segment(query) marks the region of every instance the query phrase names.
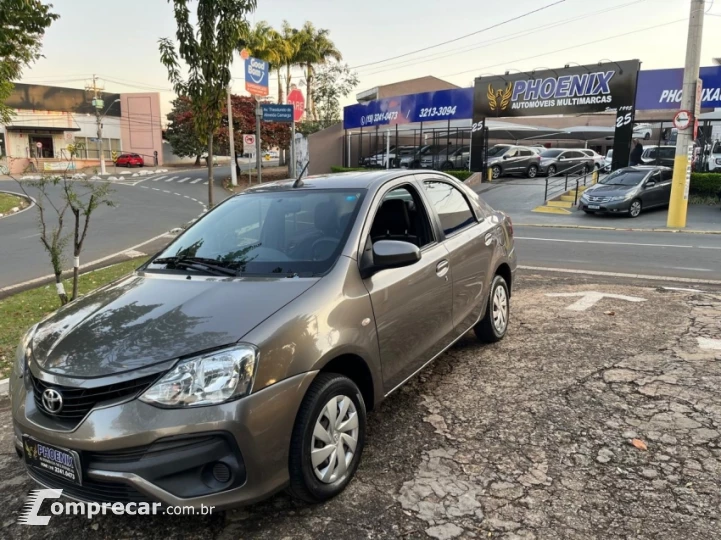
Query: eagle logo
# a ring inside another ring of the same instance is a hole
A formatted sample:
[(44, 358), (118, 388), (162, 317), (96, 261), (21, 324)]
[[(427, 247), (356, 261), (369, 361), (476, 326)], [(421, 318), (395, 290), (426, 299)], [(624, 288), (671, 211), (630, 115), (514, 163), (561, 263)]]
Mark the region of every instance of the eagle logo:
[(487, 94), (489, 102), (489, 106), (492, 111), (502, 111), (508, 108), (510, 104), (512, 95), (512, 83), (509, 83), (506, 89), (502, 89), (494, 90), (491, 84), (488, 85)]
[(32, 459), (37, 459), (38, 455), (37, 451), (37, 447), (30, 445), (29, 446), (27, 442), (25, 442), (25, 448), (26, 454), (28, 454), (31, 458)]

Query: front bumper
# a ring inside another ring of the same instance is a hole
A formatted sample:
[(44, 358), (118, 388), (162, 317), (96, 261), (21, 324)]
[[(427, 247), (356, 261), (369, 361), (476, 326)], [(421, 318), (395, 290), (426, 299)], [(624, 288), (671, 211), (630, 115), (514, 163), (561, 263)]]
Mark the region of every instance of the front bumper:
[[(586, 201), (582, 199), (579, 202), (579, 208), (587, 212), (606, 213), (628, 213), (631, 205), (632, 199), (602, 203), (597, 203)], [(598, 209), (589, 207), (589, 205), (599, 207)]]
[[(46, 443), (79, 452), (83, 485), (79, 488), (60, 484), (56, 477), (33, 469), (28, 471), (33, 479), (44, 486), (68, 488), (63, 493), (71, 498), (101, 502), (108, 500), (151, 500), (165, 504), (198, 507), (202, 504), (219, 509), (256, 502), (284, 488), (289, 482), (288, 461), (291, 435), (296, 415), (306, 391), (317, 372), (308, 372), (282, 381), (240, 400), (219, 405), (189, 409), (161, 409), (135, 399), (118, 405), (94, 409), (73, 431), (57, 431), (40, 421), (31, 390), (26, 389), (25, 380), (12, 376), (11, 384), (12, 411), (16, 447), (21, 455), (23, 434)], [(216, 463), (224, 463), (231, 472), (231, 480), (219, 483), (208, 477)]]

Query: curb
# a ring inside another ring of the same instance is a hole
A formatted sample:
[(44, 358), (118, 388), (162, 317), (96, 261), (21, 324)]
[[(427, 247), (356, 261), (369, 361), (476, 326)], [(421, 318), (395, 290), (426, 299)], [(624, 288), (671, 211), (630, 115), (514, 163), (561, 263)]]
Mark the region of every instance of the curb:
[(35, 200), (31, 197), (25, 194), (6, 190), (0, 190), (0, 193), (5, 193), (17, 196), (30, 201), (30, 203), (27, 207), (22, 209), (17, 212), (10, 214), (0, 216), (0, 219), (3, 219), (21, 214), (22, 213), (33, 208), (36, 204)]
[(522, 265), (518, 265), (517, 268), (523, 270), (546, 272), (553, 272), (569, 274), (619, 278), (641, 279), (645, 281), (677, 282), (679, 283), (696, 284), (721, 285), (721, 280), (700, 279), (669, 276), (662, 276), (638, 274), (626, 273), (619, 273), (603, 271), (546, 267), (542, 267)]
[(519, 227), (557, 228), (574, 229), (603, 230), (637, 232), (653, 232), (670, 233), (693, 234), (721, 235), (721, 230), (704, 230), (682, 229), (654, 228), (636, 228), (620, 227), (600, 226), (561, 224), (518, 223), (514, 222), (514, 226)]

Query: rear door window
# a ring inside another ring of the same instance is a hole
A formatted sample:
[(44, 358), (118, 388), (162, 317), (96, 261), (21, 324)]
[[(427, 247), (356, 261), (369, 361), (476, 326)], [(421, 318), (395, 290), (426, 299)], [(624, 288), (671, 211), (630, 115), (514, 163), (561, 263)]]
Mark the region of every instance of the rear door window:
[(476, 219), (467, 200), (459, 190), (446, 182), (429, 180), (431, 181), (424, 181), (424, 186), (428, 197), (440, 220), (441, 226), (446, 237), (450, 236), (463, 229), (476, 223)]

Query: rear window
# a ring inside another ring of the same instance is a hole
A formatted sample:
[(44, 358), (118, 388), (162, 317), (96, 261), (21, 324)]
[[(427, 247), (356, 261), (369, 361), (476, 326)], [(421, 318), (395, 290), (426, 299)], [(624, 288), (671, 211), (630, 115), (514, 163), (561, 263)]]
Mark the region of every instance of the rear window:
[(559, 156), (563, 151), (564, 150), (545, 150), (540, 154), (542, 158), (555, 158)]

